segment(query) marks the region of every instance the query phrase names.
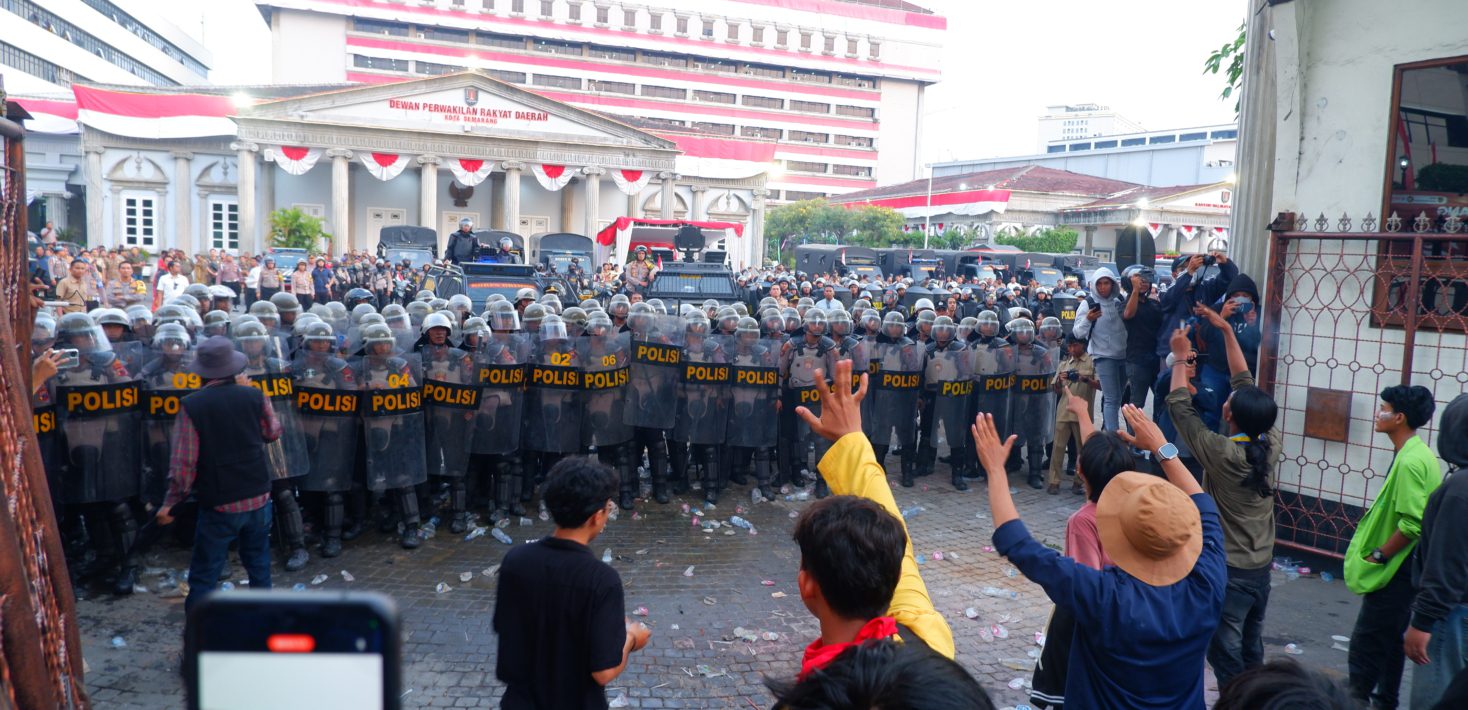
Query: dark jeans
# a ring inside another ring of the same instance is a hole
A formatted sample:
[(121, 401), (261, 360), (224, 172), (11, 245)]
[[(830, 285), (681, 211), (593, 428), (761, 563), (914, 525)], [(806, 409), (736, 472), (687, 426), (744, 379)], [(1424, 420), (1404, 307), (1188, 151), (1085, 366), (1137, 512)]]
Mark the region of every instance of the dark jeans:
[(1227, 567), (1228, 579), (1221, 619), (1207, 651), (1207, 661), (1212, 666), (1220, 688), (1224, 687), (1230, 680), (1244, 671), (1263, 664), (1262, 628), (1269, 596), (1271, 566), (1267, 565), (1254, 571), (1231, 567)]
[(1129, 389), (1127, 402), (1139, 408), (1145, 407), (1149, 391), (1157, 379), (1159, 364), (1158, 359), (1128, 358), (1126, 365), (1126, 373)]
[(1398, 694), (1404, 663), (1403, 636), (1409, 623), (1413, 596), (1409, 559), (1404, 561), (1389, 583), (1380, 589), (1363, 596), (1362, 603), (1351, 637), (1348, 659), (1349, 681), (1352, 695), (1364, 703), (1370, 701), (1377, 709), (1394, 710), (1398, 707)]
[(268, 501), (264, 506), (256, 510), (243, 513), (223, 513), (210, 508), (200, 507), (195, 534), (195, 542), (189, 570), (189, 591), (185, 601), (186, 612), (202, 598), (215, 589), (227, 564), (230, 543), (238, 539), (238, 551), (241, 563), (246, 568), (250, 589), (270, 589), (271, 585), (269, 534), (271, 526), (273, 505)]

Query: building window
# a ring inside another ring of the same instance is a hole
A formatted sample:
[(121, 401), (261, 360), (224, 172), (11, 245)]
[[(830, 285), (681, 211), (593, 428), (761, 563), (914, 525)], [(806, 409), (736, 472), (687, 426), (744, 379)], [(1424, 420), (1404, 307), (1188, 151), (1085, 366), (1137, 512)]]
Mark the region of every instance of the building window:
[(1105, 141), (1098, 141), (1094, 143), (1094, 149), (1100, 149), (1113, 148), (1117, 147), (1118, 143), (1116, 140), (1107, 140)]
[(408, 37), (409, 33), (409, 28), (407, 24), (363, 19), (353, 19), (353, 30), (357, 32), (383, 35)]
[(575, 77), (571, 77), (537, 74), (533, 76), (532, 83), (537, 86), (580, 90), (582, 87), (582, 79)]
[(811, 49), (812, 41), (812, 33), (808, 32), (800, 32), (800, 49), (808, 51)]
[(868, 58), (875, 60), (880, 58), (881, 43), (877, 41), (873, 40), (869, 42), (869, 47)]
[(1211, 132), (1210, 137), (1213, 139), (1237, 139), (1238, 135), (1238, 131), (1235, 129), (1229, 129), (1227, 130), (1219, 130)]
[(632, 9), (627, 9), (623, 11), (623, 23), (624, 27), (630, 29), (636, 26), (637, 11)]
[(580, 22), (582, 17), (582, 7), (579, 0), (573, 0), (568, 7), (568, 20), (575, 22)]
[(783, 136), (783, 130), (775, 128), (755, 126), (745, 126), (740, 129), (740, 135), (747, 137), (772, 140), (780, 140)]
[(478, 31), (474, 35), (473, 40), (474, 44), (520, 50), (526, 49), (526, 39), (523, 37), (490, 33)]
[(758, 64), (745, 64), (743, 73), (750, 75), (779, 79), (785, 79), (785, 70), (781, 67)]
[(693, 93), (694, 100), (704, 102), (734, 105), (736, 98), (735, 94), (730, 93), (699, 90), (695, 90)]
[(1191, 133), (1187, 133), (1179, 135), (1179, 140), (1182, 142), (1206, 140), (1207, 138), (1207, 132), (1195, 132)]
[(596, 45), (591, 45), (588, 50), (588, 55), (595, 58), (607, 59), (626, 62), (632, 62), (636, 61), (636, 52), (632, 50)]
[(838, 175), (854, 177), (869, 178), (873, 175), (871, 166), (860, 166), (837, 164), (832, 164), (832, 173)]
[(847, 38), (847, 44), (846, 55), (855, 56), (858, 52), (858, 40), (854, 38)]
[(832, 79), (829, 73), (820, 72), (797, 69), (791, 69), (790, 78), (794, 80), (815, 83), (827, 84), (831, 83)]
[(751, 27), (751, 41), (755, 44), (761, 44), (764, 40), (764, 27), (756, 25)]
[(873, 137), (857, 136), (834, 135), (834, 142), (836, 145), (865, 148), (871, 148), (874, 144)]
[(224, 250), (237, 250), (239, 246), (239, 211), (237, 202), (233, 200), (211, 200), (210, 204), (209, 221), (210, 243), (212, 248)]
[(695, 122), (690, 125), (694, 128), (712, 133), (731, 136), (735, 134), (735, 126), (731, 124), (714, 123), (706, 122)]
[(419, 37), (425, 39), (458, 43), (468, 43), (470, 38), (468, 30), (461, 30), (431, 26), (420, 26)]
[(776, 109), (784, 109), (784, 100), (779, 98), (762, 96), (746, 95), (741, 98), (741, 103), (746, 106), (761, 108)]
[(702, 69), (708, 71), (726, 73), (734, 73), (737, 69), (737, 64), (731, 61), (715, 59), (703, 58), (695, 61), (695, 68)]
[(740, 25), (730, 20), (727, 24), (727, 29), (726, 36), (728, 41), (733, 42), (738, 42), (740, 38)]
[(578, 43), (554, 41), (553, 40), (535, 39), (532, 47), (534, 50), (553, 54), (573, 56), (581, 56), (583, 53), (582, 45)]
[(828, 142), (829, 138), (829, 134), (803, 131), (799, 130), (789, 130), (789, 140), (793, 142), (816, 143), (824, 144)]
[(1146, 138), (1128, 138), (1121, 140), (1121, 147), (1141, 146), (1146, 144)]
[(858, 88), (872, 89), (876, 89), (876, 80), (864, 77), (847, 75), (835, 75), (833, 78), (833, 83), (840, 85)]
[(599, 5), (596, 9), (596, 22), (602, 24), (609, 24), (609, 15), (610, 9)]
[(524, 0), (511, 0), (511, 14), (524, 14)]
[(552, 0), (541, 0), (540, 5), (540, 17), (549, 19), (553, 16), (554, 8), (554, 4)]
[(833, 35), (826, 35), (824, 38), (823, 51), (829, 54), (835, 52), (836, 37)]
[(635, 84), (627, 82), (603, 81), (595, 80), (588, 80), (588, 90), (595, 92), (615, 93), (631, 95), (636, 95), (636, 90)]
[(791, 100), (789, 103), (790, 110), (809, 113), (830, 114), (830, 104), (798, 100)]
[(661, 31), (663, 23), (663, 13), (656, 10), (650, 10), (649, 27), (651, 31)]
[(452, 73), (462, 71), (464, 67), (454, 65), (429, 62), (418, 60), (415, 64), (416, 73), (428, 75), (439, 75)]
[(651, 97), (683, 100), (687, 98), (687, 90), (682, 88), (653, 85), (643, 85), (641, 88), (641, 95)]
[(154, 197), (141, 194), (132, 194), (124, 193), (122, 197), (123, 241), (126, 246), (153, 247), (156, 242), (157, 233), (156, 210), (156, 201)]
[(704, 19), (702, 23), (702, 36), (706, 38), (710, 38), (714, 37), (714, 29), (715, 21), (711, 19)]
[(518, 84), (526, 84), (527, 77), (524, 72), (520, 72), (490, 69), (486, 71), (489, 76), (496, 79), (507, 83)]
[(1063, 153), (1066, 149), (1064, 145), (1051, 145), (1047, 147), (1047, 153)]
[(781, 47), (787, 47), (789, 31), (785, 29), (777, 29), (776, 34), (776, 46)]
[(681, 16), (678, 16), (676, 20), (676, 32), (680, 35), (688, 35), (688, 30), (689, 18)]
[(685, 128), (687, 122), (680, 120), (652, 117), (643, 117), (639, 119), (639, 124), (655, 128)]
[(688, 67), (688, 60), (685, 56), (653, 52), (643, 52), (641, 56), (641, 63), (660, 66)]
[[(199, 61), (153, 31), (146, 25), (138, 21), (109, 0), (81, 0), (84, 4), (111, 20), (115, 25), (122, 27), (160, 51), (202, 77), (208, 74), (208, 69)], [(5, 62), (4, 66), (16, 66)], [(158, 82), (173, 85), (173, 82)]]
[(835, 109), (836, 115), (864, 118), (874, 118), (876, 109), (872, 107), (864, 107), (844, 105), (837, 105)]
[(0, 65), (25, 72), (48, 82), (65, 86), (77, 81), (88, 81), (87, 78), (4, 42), (0, 42)]
[(1176, 142), (1176, 135), (1164, 135), (1162, 136), (1153, 136), (1148, 140), (1149, 144), (1164, 144)]
[(825, 163), (805, 161), (793, 161), (787, 160), (784, 167), (791, 172), (816, 173), (823, 174), (827, 172), (829, 166)]
[(1076, 143), (1067, 145), (1067, 150), (1072, 151), (1076, 151), (1091, 150), (1092, 144), (1088, 142), (1084, 143)]
[(827, 194), (820, 192), (788, 190), (784, 191), (785, 201), (799, 201), (824, 198)]
[(360, 55), (354, 55), (354, 66), (381, 71), (409, 72), (409, 60), (399, 59), (393, 59)]

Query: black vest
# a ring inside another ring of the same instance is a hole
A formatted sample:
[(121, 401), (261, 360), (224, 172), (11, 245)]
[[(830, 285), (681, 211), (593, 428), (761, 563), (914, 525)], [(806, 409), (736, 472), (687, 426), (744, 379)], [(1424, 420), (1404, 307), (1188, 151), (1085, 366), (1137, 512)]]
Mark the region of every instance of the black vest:
[(206, 387), (182, 398), (181, 404), (198, 435), (199, 445), (195, 494), (201, 505), (211, 508), (268, 493), (271, 489), (271, 475), (267, 465), (261, 422), (267, 405), (261, 392), (253, 387), (229, 384)]

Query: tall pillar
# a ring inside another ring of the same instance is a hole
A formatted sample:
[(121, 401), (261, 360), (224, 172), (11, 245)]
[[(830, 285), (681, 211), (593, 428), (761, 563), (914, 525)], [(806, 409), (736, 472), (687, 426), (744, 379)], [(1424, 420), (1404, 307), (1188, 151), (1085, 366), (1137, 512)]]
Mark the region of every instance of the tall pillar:
[(559, 231), (569, 232), (573, 231), (572, 222), (574, 211), (574, 191), (569, 183), (560, 191), (560, 218)]
[(690, 219), (694, 221), (701, 221), (705, 219), (704, 198), (708, 188), (706, 185), (691, 185), (692, 199), (690, 213)]
[(505, 199), (506, 182), (503, 174), (492, 172), (488, 179), (491, 192), (491, 205), (489, 225), (491, 229), (505, 230)]
[(194, 239), (191, 212), (193, 197), (193, 183), (191, 171), (191, 161), (193, 153), (186, 151), (172, 151), (171, 154), (175, 161), (173, 184), (173, 192), (175, 204), (175, 246), (189, 253), (199, 252), (201, 245), (195, 243)]
[(238, 230), (238, 252), (243, 253), (253, 253), (258, 242), (258, 235), (256, 231), (256, 177), (257, 173), (256, 152), (260, 149), (257, 144), (246, 142), (233, 142), (230, 147), (237, 151), (238, 174), (237, 187)]
[(518, 234), (520, 213), (521, 187), (521, 175), (525, 165), (522, 161), (508, 161), (504, 163), (505, 175), (504, 206), (505, 222), (504, 229)]
[[(46, 220), (53, 222), (57, 230), (64, 229), (68, 226), (66, 208), (66, 196), (59, 194), (49, 194), (45, 196)], [(44, 224), (32, 227), (31, 231), (38, 231)]]
[(332, 160), (331, 201), (331, 225), (332, 243), (331, 250), (334, 255), (340, 255), (351, 249), (349, 191), (349, 166), (353, 155), (352, 151), (343, 149), (332, 149), (325, 152)]
[(764, 238), (765, 199), (771, 192), (766, 188), (755, 188), (752, 192), (752, 199), (749, 229), (747, 234), (749, 241), (746, 264), (759, 266), (763, 264), (765, 251)]
[(437, 176), (438, 166), (442, 160), (437, 156), (429, 155), (422, 155), (415, 158), (420, 167), (420, 212), (419, 225), (434, 230), (438, 241), (437, 248), (438, 252), (441, 256), (446, 248), (446, 236), (442, 234), (438, 224), (437, 189), (438, 181)]
[(103, 206), (104, 196), (102, 180), (103, 176), (101, 159), (103, 148), (95, 146), (85, 148), (86, 158), (84, 176), (85, 180), (86, 218), (86, 233), (82, 243), (91, 246), (102, 245), (113, 246), (104, 242), (103, 221)]
[(643, 217), (640, 213), (640, 204), (641, 196), (639, 192), (638, 194), (627, 195), (627, 215), (635, 219)]
[(658, 174), (661, 181), (661, 218), (666, 220), (674, 217), (674, 198), (675, 174), (671, 172), (662, 172)]
[(599, 216), (599, 189), (601, 180), (600, 176), (606, 172), (604, 168), (593, 166), (589, 166), (582, 169), (584, 177), (584, 200), (585, 201), (583, 235), (594, 239), (598, 230)]
[(275, 187), (277, 170), (273, 162), (267, 160), (260, 163), (259, 188), (257, 196), (258, 212), (262, 221), (259, 228), (260, 232), (260, 240), (257, 246), (257, 252), (262, 253), (270, 247), (271, 241), (270, 215), (275, 211)]
[(1084, 229), (1084, 248), (1083, 253), (1087, 255), (1093, 254), (1094, 236), (1097, 228), (1094, 226), (1086, 226)]

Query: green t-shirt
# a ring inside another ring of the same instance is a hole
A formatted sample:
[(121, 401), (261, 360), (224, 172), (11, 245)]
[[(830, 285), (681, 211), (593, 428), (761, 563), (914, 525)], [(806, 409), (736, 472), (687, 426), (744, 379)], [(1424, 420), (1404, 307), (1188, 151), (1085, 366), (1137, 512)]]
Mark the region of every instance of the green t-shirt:
[[(1354, 593), (1365, 594), (1383, 588), (1409, 558), (1421, 533), (1422, 519), (1429, 495), (1441, 484), (1441, 471), (1437, 459), (1426, 444), (1417, 436), (1413, 436), (1397, 452), (1382, 489), (1354, 533), (1345, 556), (1344, 575), (1347, 586)], [(1412, 542), (1381, 565), (1371, 562), (1363, 557), (1387, 542), (1394, 531), (1399, 531)]]

